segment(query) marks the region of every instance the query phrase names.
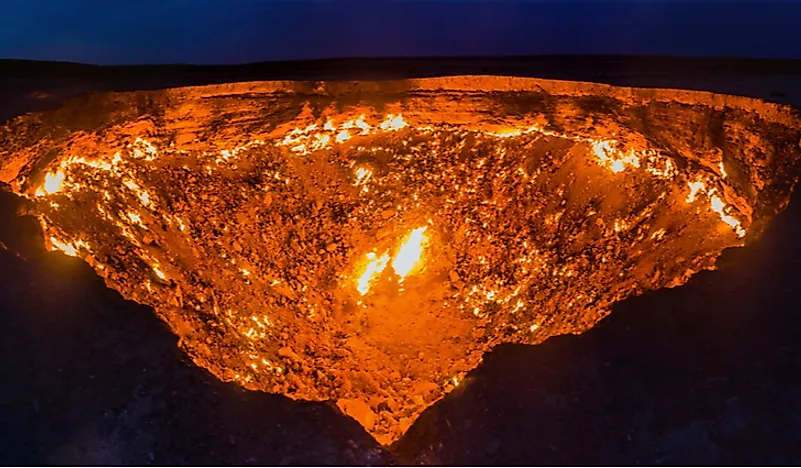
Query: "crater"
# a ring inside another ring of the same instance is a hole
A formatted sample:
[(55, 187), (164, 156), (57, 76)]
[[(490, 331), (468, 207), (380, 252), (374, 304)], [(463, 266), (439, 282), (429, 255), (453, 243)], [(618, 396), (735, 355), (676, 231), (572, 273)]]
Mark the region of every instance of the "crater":
[(608, 314), (613, 303), (645, 291), (681, 285), (695, 272), (713, 268), (720, 251), (756, 239), (764, 227), (787, 203), (798, 175), (801, 124), (794, 109), (752, 99), (680, 90), (621, 88), (599, 84), (488, 76), (466, 76), (386, 82), (261, 82), (90, 95), (56, 110), (17, 117), (0, 129), (0, 179), (27, 200), (28, 211), (39, 219), (47, 247), (85, 260), (109, 286), (128, 299), (150, 306), (180, 339), (179, 344), (195, 363), (223, 380), (297, 399), (333, 401), (384, 445), (397, 440), (427, 407), (455, 389), (493, 346), (509, 342), (535, 345), (554, 335), (584, 332)]

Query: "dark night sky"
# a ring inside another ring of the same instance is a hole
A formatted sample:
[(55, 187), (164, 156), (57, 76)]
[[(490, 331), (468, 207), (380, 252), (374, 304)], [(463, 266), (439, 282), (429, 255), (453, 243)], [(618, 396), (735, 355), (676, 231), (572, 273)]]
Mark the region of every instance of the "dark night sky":
[(105, 64), (174, 63), (236, 63), (271, 60), (367, 56), (494, 55), (529, 54), (647, 54), (789, 58), (801, 58), (801, 2), (678, 1), (462, 0), (119, 0), (0, 0), (0, 58), (16, 58), (72, 61)]

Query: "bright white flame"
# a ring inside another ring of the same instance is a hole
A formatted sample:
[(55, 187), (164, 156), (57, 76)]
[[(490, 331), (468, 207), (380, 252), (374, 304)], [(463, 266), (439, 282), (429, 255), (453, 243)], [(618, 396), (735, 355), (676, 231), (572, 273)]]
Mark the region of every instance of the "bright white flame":
[(609, 168), (612, 172), (617, 173), (622, 172), (628, 165), (636, 168), (640, 168), (640, 161), (633, 151), (624, 154), (612, 147), (613, 141), (594, 141), (592, 144), (593, 150), (598, 158), (601, 165)]
[(393, 114), (389, 114), (385, 120), (379, 126), (383, 131), (392, 130), (399, 130), (409, 125), (406, 123), (401, 115), (393, 116)]
[(371, 252), (367, 254), (368, 265), (366, 265), (365, 270), (359, 277), (357, 281), (357, 289), (361, 295), (365, 295), (369, 291), (370, 285), (374, 278), (378, 276), (386, 267), (389, 260), (389, 255), (386, 253), (379, 258), (375, 253)]
[(53, 247), (61, 251), (67, 255), (75, 257), (77, 254), (75, 247), (68, 243), (61, 242), (54, 237), (51, 237), (50, 240)]
[(357, 168), (355, 172), (356, 172), (356, 178), (355, 185), (358, 186), (365, 184), (369, 180), (372, 175), (372, 171), (366, 168)]
[(734, 229), (739, 237), (745, 237), (746, 231), (742, 227), (739, 221), (731, 216), (727, 215), (724, 211), (725, 205), (719, 197), (715, 195), (710, 196), (711, 209), (717, 213), (722, 221)]
[(365, 122), (364, 120), (364, 116), (362, 114), (355, 122), (355, 126), (362, 130), (362, 135), (368, 134), (371, 128), (370, 125)]
[(699, 181), (691, 182), (688, 184), (690, 188), (690, 192), (686, 198), (687, 203), (693, 203), (699, 191), (703, 191), (705, 187), (703, 183)]
[(342, 130), (342, 131), (338, 133), (335, 139), (336, 139), (337, 143), (341, 143), (351, 138), (350, 137), (348, 130)]
[(393, 270), (402, 279), (406, 277), (418, 264), (421, 258), (423, 249), (423, 245), (427, 238), (425, 234), (427, 226), (412, 230), (407, 239), (401, 246), (392, 263)]
[(50, 173), (46, 174), (45, 178), (45, 182), (41, 188), (37, 190), (36, 195), (39, 196), (43, 196), (47, 194), (52, 194), (57, 192), (62, 189), (65, 176), (64, 172), (60, 170), (54, 174)]
[(166, 280), (166, 275), (159, 269), (159, 265), (155, 263), (152, 267), (153, 272), (157, 275), (156, 276), (162, 280)]

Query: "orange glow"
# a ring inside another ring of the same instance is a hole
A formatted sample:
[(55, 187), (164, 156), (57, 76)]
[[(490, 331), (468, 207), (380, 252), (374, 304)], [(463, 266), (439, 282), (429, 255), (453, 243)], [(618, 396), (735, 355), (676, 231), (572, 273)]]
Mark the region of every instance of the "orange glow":
[(371, 127), (363, 120), (365, 116), (360, 116), (355, 122), (355, 126), (360, 129), (362, 130), (362, 135), (365, 135), (369, 133)]
[[(86, 259), (107, 281), (138, 301), (148, 302), (169, 321), (203, 330), (195, 318), (199, 314), (218, 329), (202, 347), (198, 360), (222, 378), (267, 391), (296, 392), (273, 384), (283, 368), (321, 369), (312, 378), (298, 371), (300, 398), (365, 396), (370, 392), (329, 387), (325, 364), (313, 363), (301, 339), (329, 333), (349, 337), (334, 358), (346, 368), (379, 374), (395, 356), (386, 349), (425, 350), (420, 378), (439, 386), (432, 399), (462, 384), (463, 371), (453, 367), (451, 355), (469, 355), (464, 349), (437, 351), (437, 347), (471, 346), (482, 351), (470, 338), (457, 345), (441, 338), (458, 326), (461, 337), (478, 323), (500, 327), (518, 342), (535, 343), (570, 327), (552, 320), (558, 310), (591, 310), (601, 316), (608, 301), (626, 296), (630, 282), (616, 282), (621, 253), (629, 253), (633, 262), (647, 248), (671, 250), (680, 247), (679, 271), (718, 246), (738, 244), (728, 228), (717, 223), (718, 217), (742, 238), (751, 220), (752, 207), (725, 178), (725, 168), (698, 155), (697, 161), (657, 149), (657, 142), (614, 126), (597, 126), (575, 132), (570, 126), (534, 125), (525, 117), (438, 120), (439, 115), (406, 110), (408, 121), (396, 110), (387, 115), (361, 105), (338, 116), (311, 106), (292, 122), (276, 121), (264, 126), (264, 140), (242, 141), (251, 134), (215, 133), (207, 140), (194, 136), (190, 146), (170, 145), (170, 140), (125, 140), (96, 159), (66, 155), (36, 189), (36, 199), (49, 249)], [(376, 409), (376, 433), (397, 435), (397, 420), (414, 420), (419, 407), (404, 400), (416, 389), (387, 390), (398, 402), (389, 419)], [(564, 256), (559, 242), (565, 235), (581, 235), (581, 242), (600, 247), (581, 257)], [(659, 287), (676, 278), (669, 274), (635, 281), (644, 288)], [(614, 297), (599, 289), (597, 278), (624, 289)], [(625, 203), (628, 196), (636, 197), (636, 211)], [(254, 145), (269, 145), (259, 151), (244, 151)], [(194, 280), (196, 272), (204, 273), (204, 284)], [(708, 251), (693, 251), (696, 243)]]
[(395, 273), (399, 276), (401, 281), (408, 275), (422, 264), (422, 256), (424, 244), (428, 238), (425, 233), (428, 227), (422, 227), (413, 230), (408, 236), (406, 240), (400, 247), (392, 262), (392, 266)]
[(721, 220), (733, 228), (739, 237), (745, 237), (746, 231), (741, 226), (740, 222), (724, 212), (725, 205), (721, 199), (715, 195), (710, 196), (711, 209), (719, 215)]
[(386, 267), (390, 259), (388, 254), (386, 253), (379, 257), (374, 253), (370, 252), (365, 256), (368, 262), (364, 269), (363, 273), (357, 278), (357, 289), (361, 295), (365, 295), (370, 290), (370, 284)]
[(151, 267), (156, 276), (162, 280), (166, 280), (166, 275), (160, 270), (160, 266), (157, 264), (155, 264)]
[(36, 196), (42, 196), (52, 194), (60, 191), (63, 187), (65, 176), (64, 172), (60, 170), (54, 174), (50, 173), (46, 174), (44, 183), (42, 187), (37, 191)]
[(409, 125), (406, 123), (401, 115), (394, 116), (393, 114), (389, 114), (384, 122), (382, 122), (378, 127), (385, 131), (390, 130), (394, 131), (399, 130)]
[(699, 191), (704, 191), (705, 187), (703, 183), (699, 181), (691, 182), (688, 184), (690, 188), (690, 192), (686, 199), (687, 203), (693, 203)]
[(356, 178), (355, 185), (358, 186), (363, 185), (369, 180), (372, 175), (372, 171), (366, 168), (356, 168)]
[(503, 138), (507, 138), (519, 136), (523, 133), (520, 129), (508, 128), (506, 129), (502, 129), (495, 132), (490, 132), (490, 134), (496, 137)]
[(54, 237), (50, 237), (51, 244), (54, 250), (59, 250), (67, 255), (75, 257), (77, 256), (77, 251), (74, 246), (68, 243), (61, 242)]
[(337, 143), (341, 143), (351, 138), (350, 137), (348, 130), (345, 129), (338, 133), (335, 139)]
[(717, 189), (708, 190), (702, 181), (689, 182), (690, 192), (686, 199), (686, 203), (693, 203), (697, 198), (699, 193), (704, 193), (708, 195), (710, 203), (710, 209), (717, 214), (722, 221), (734, 229), (738, 237), (744, 237), (746, 233), (739, 220), (726, 213), (727, 206), (720, 197), (715, 194)]
[(631, 167), (640, 168), (640, 161), (633, 151), (624, 154), (618, 151), (612, 146), (613, 142), (609, 141), (596, 141), (592, 143), (593, 150), (599, 161), (602, 166), (609, 168), (612, 172), (617, 173), (621, 172), (630, 166)]

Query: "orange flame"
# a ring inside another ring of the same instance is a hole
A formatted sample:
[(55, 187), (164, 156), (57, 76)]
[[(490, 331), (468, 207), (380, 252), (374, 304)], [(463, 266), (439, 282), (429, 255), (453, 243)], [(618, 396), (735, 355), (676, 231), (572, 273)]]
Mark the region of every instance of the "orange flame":
[(52, 194), (60, 191), (63, 187), (65, 176), (64, 172), (60, 170), (55, 173), (50, 173), (46, 174), (45, 178), (45, 182), (41, 188), (37, 190), (36, 195), (41, 197), (42, 196)]
[(392, 263), (393, 270), (399, 276), (401, 281), (414, 270), (420, 266), (421, 262), (424, 244), (428, 239), (425, 233), (427, 227), (425, 226), (413, 230), (407, 237), (406, 241), (401, 245)]
[(371, 251), (366, 257), (368, 261), (364, 271), (357, 280), (357, 289), (361, 295), (365, 295), (369, 291), (371, 282), (385, 269), (387, 264), (389, 261), (389, 255), (386, 253), (379, 257)]

